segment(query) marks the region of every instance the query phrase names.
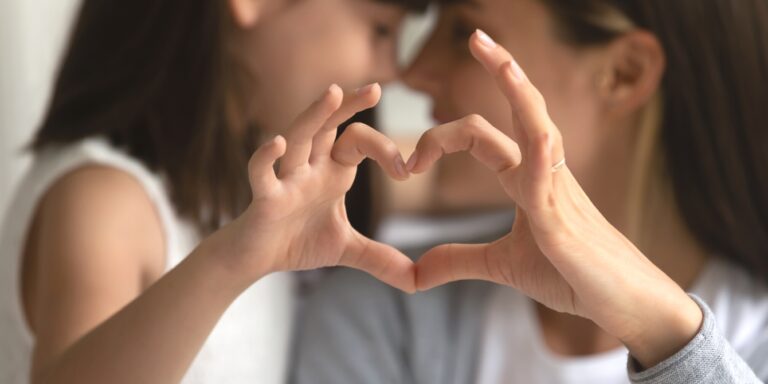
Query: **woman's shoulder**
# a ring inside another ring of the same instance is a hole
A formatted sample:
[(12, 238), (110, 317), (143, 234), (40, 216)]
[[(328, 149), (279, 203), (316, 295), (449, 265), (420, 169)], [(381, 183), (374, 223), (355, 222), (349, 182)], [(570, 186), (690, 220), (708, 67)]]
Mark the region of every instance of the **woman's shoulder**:
[(714, 257), (708, 264), (694, 288), (693, 292), (714, 302), (730, 303), (730, 306), (748, 306), (754, 309), (758, 308), (765, 309), (766, 316), (768, 316), (768, 276), (757, 276), (746, 268), (730, 260), (720, 257)]

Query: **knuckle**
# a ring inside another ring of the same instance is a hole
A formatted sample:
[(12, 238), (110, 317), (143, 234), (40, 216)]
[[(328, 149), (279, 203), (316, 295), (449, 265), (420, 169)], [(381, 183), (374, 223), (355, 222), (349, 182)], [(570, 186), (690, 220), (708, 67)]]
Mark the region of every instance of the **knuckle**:
[(469, 130), (473, 132), (480, 132), (484, 130), (489, 124), (485, 118), (478, 114), (470, 114), (463, 119), (464, 126)]
[(384, 143), (383, 148), (384, 152), (388, 155), (392, 157), (396, 156), (399, 152), (399, 148), (391, 141), (388, 140)]
[(368, 130), (370, 128), (365, 124), (360, 122), (356, 122), (351, 124), (346, 128), (345, 134), (347, 132), (351, 135), (358, 135), (362, 134)]
[(418, 145), (421, 146), (428, 145), (433, 142), (437, 139), (437, 136), (435, 128), (431, 129), (430, 129), (423, 133), (419, 141)]
[(550, 138), (550, 133), (548, 132), (537, 133), (533, 138), (532, 136), (532, 142), (537, 146), (542, 148), (546, 148), (549, 144)]

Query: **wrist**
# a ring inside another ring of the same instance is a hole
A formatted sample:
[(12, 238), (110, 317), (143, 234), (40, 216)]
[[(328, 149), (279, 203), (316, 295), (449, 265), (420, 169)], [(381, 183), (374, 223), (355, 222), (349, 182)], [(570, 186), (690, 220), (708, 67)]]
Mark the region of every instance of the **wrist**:
[(224, 286), (237, 291), (243, 291), (258, 280), (270, 273), (265, 266), (246, 263), (248, 259), (247, 251), (238, 246), (237, 223), (233, 222), (216, 231), (203, 240), (194, 252), (204, 265)]
[(664, 300), (664, 303), (654, 302), (652, 306), (642, 311), (644, 315), (640, 323), (645, 325), (643, 330), (622, 341), (628, 349), (632, 357), (645, 369), (651, 368), (672, 356), (686, 346), (699, 333), (703, 320), (703, 313), (698, 304), (680, 289), (673, 300)]

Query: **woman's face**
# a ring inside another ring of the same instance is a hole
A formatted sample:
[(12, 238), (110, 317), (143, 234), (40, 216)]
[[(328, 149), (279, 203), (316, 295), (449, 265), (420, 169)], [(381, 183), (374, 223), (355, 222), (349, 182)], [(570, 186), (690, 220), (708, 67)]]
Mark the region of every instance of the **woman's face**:
[(244, 32), (240, 48), (249, 71), (254, 75), (252, 115), (258, 125), (268, 135), (280, 133), (314, 99), (331, 84), (335, 83), (346, 89), (354, 89), (372, 82), (387, 82), (397, 76), (396, 57), (396, 39), (405, 11), (399, 7), (370, 0), (263, 0), (267, 4), (261, 17), (254, 27)]
[(509, 104), (497, 87), (494, 80), (471, 55), (468, 49), (468, 38), (475, 28), (482, 29), (511, 52), (546, 99), (550, 115), (563, 134), (569, 168), (574, 172), (589, 193), (600, 188), (605, 162), (615, 164), (609, 157), (624, 156), (620, 151), (626, 150), (606, 127), (609, 123), (604, 116), (602, 103), (598, 93), (600, 49), (588, 50), (571, 48), (557, 37), (553, 18), (538, 0), (469, 0), (442, 7), (436, 28), (417, 59), (403, 76), (407, 84), (428, 94), (433, 99), (433, 116), (440, 124), (473, 113), (480, 114), (511, 137), (512, 122)]

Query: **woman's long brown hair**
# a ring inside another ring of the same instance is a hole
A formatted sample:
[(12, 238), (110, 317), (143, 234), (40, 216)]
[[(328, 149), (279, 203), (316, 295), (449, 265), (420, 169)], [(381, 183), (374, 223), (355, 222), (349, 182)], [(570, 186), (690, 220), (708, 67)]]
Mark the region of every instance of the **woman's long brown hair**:
[(577, 46), (605, 44), (624, 33), (605, 17), (616, 11), (627, 17), (636, 27), (652, 32), (663, 45), (667, 63), (661, 91), (663, 104), (658, 144), (677, 204), (686, 223), (698, 241), (711, 252), (737, 263), (768, 283), (768, 1), (757, 0), (540, 0), (553, 12), (562, 40)]

